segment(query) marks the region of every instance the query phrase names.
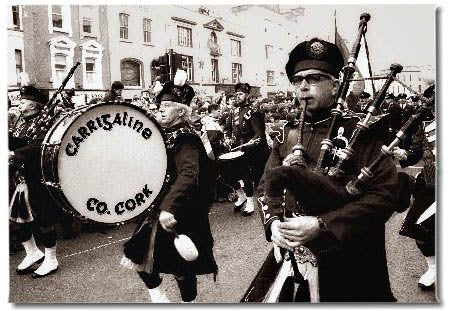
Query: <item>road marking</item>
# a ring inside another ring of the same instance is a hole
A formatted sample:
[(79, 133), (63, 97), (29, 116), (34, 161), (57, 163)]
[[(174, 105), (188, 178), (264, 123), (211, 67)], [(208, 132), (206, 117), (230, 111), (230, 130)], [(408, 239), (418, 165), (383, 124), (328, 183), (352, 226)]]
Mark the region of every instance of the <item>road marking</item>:
[(62, 259), (78, 255), (92, 251), (108, 246), (114, 244), (130, 239), (131, 236), (124, 238), (119, 240), (110, 242), (110, 243), (98, 245), (98, 246), (85, 250), (70, 254), (62, 257)]

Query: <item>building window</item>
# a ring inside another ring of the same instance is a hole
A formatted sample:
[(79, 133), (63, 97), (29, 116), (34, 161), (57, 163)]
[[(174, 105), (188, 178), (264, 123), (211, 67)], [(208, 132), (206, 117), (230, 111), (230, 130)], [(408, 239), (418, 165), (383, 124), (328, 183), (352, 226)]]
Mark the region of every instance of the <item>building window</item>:
[[(66, 76), (68, 71), (73, 65), (74, 51), (76, 44), (63, 35), (59, 37), (53, 38), (50, 42), (50, 53), (52, 73), (52, 80), (54, 88), (58, 88), (61, 84), (63, 80)], [(74, 87), (74, 78), (72, 77), (67, 84), (67, 88)]]
[(274, 85), (274, 71), (267, 71), (267, 85)]
[(266, 59), (270, 59), (273, 53), (273, 46), (269, 45), (265, 45)]
[(149, 43), (151, 42), (151, 20), (146, 18), (144, 18), (143, 21), (143, 28), (144, 42)]
[(63, 32), (67, 33), (70, 37), (72, 36), (71, 17), (71, 10), (69, 5), (48, 5), (49, 25), (49, 34), (53, 34), (54, 31)]
[(120, 23), (120, 39), (128, 39), (128, 19), (129, 15), (124, 13), (120, 13), (119, 15)]
[(187, 81), (193, 82), (194, 80), (194, 76), (193, 57), (191, 56), (181, 55), (181, 68), (187, 72)]
[(52, 5), (52, 26), (55, 28), (63, 28), (63, 21), (62, 10), (61, 5)]
[(86, 80), (87, 84), (94, 84), (96, 71), (95, 60), (94, 58), (87, 58), (86, 57), (85, 62)]
[(86, 89), (103, 89), (102, 76), (102, 62), (103, 48), (98, 42), (94, 40), (90, 40), (80, 45), (82, 51), (82, 55), (83, 83), (83, 87)]
[(19, 7), (18, 5), (14, 5), (13, 7), (12, 5), (12, 12), (13, 24), (15, 29), (20, 29), (20, 24), (19, 11)]
[(22, 57), (22, 51), (17, 49), (16, 48), (15, 53), (16, 67), (16, 71), (17, 85), (21, 84), (20, 83), (20, 74), (23, 70)]
[(241, 41), (236, 40), (232, 39), (231, 40), (231, 52), (232, 56), (236, 56), (241, 57)]
[(191, 47), (192, 47), (192, 29), (190, 28), (179, 26), (177, 26), (178, 36), (178, 44), (182, 46)]
[(55, 64), (54, 68), (55, 68), (57, 84), (61, 84), (65, 77), (67, 73), (67, 56), (63, 54), (56, 54), (55, 57)]
[(87, 18), (83, 18), (83, 32), (87, 33), (91, 33), (93, 31), (91, 30), (92, 24), (91, 19)]
[(236, 63), (232, 63), (232, 83), (236, 83), (240, 82), (240, 78), (242, 77), (242, 64)]
[(211, 74), (212, 80), (212, 82), (214, 82), (218, 83), (219, 81), (219, 75), (218, 60), (216, 59), (211, 59), (212, 70)]
[(125, 85), (123, 86), (132, 87), (140, 87), (142, 86), (141, 79), (142, 67), (141, 63), (136, 60), (126, 59), (127, 60), (122, 60), (120, 65), (121, 77), (121, 82)]

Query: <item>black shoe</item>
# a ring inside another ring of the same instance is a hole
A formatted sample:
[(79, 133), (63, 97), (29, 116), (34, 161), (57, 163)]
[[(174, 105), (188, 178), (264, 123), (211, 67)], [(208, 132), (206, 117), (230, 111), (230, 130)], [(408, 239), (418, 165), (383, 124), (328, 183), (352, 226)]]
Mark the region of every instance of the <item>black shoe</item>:
[(245, 200), (241, 205), (237, 206), (234, 204), (234, 209), (233, 209), (236, 213), (240, 211), (246, 202)]
[(433, 288), (435, 284), (433, 282), (433, 284), (429, 286), (419, 283), (418, 284), (419, 288), (423, 291), (425, 291), (433, 289)]
[(246, 211), (244, 211), (242, 212), (242, 216), (247, 217), (247, 216), (251, 216), (254, 212), (254, 210), (250, 212)]
[(37, 264), (43, 263), (45, 256), (41, 256), (43, 257), (33, 263), (28, 267), (24, 269), (18, 269), (17, 267), (16, 272), (19, 276), (20, 275), (28, 274), (32, 272), (37, 269), (32, 268)]
[(43, 275), (37, 274), (38, 273), (33, 273), (31, 276), (33, 279), (42, 278), (52, 274), (56, 272), (57, 270), (58, 272), (58, 267), (56, 267), (56, 268)]

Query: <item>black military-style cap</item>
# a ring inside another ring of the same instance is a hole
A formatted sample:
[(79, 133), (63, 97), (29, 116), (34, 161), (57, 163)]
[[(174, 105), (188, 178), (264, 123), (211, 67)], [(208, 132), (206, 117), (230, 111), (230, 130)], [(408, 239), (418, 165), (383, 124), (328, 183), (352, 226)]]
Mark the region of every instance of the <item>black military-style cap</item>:
[(394, 99), (395, 98), (393, 93), (387, 93), (386, 96), (387, 99)]
[(69, 89), (65, 91), (65, 94), (68, 96), (75, 96), (75, 91), (72, 87), (72, 89)]
[(321, 70), (330, 74), (337, 78), (344, 64), (343, 56), (337, 45), (331, 43), (317, 38), (314, 38), (309, 41), (305, 41), (299, 44), (290, 52), (288, 61), (285, 68), (289, 81), (298, 72), (302, 70), (315, 69)]
[(363, 92), (360, 96), (361, 99), (367, 99), (371, 97), (370, 93), (366, 92)]
[(114, 81), (111, 87), (113, 90), (124, 89), (124, 86), (122, 82), (118, 81)]
[(235, 92), (241, 92), (245, 93), (250, 94), (251, 88), (251, 86), (247, 83), (237, 83), (235, 86)]
[(186, 105), (190, 105), (191, 101), (195, 95), (193, 88), (187, 84), (181, 86), (173, 84), (173, 81), (169, 81), (163, 85), (162, 89), (156, 97), (156, 102), (161, 104), (161, 101), (171, 101), (181, 103)]
[(46, 103), (46, 97), (43, 93), (33, 86), (29, 85), (25, 86), (23, 86), (20, 90), (21, 98), (33, 101), (37, 103), (41, 106), (44, 106)]

